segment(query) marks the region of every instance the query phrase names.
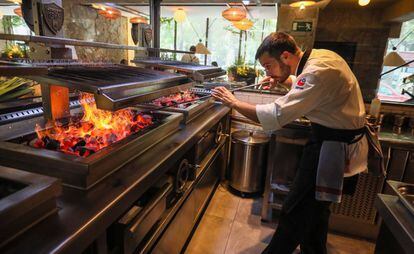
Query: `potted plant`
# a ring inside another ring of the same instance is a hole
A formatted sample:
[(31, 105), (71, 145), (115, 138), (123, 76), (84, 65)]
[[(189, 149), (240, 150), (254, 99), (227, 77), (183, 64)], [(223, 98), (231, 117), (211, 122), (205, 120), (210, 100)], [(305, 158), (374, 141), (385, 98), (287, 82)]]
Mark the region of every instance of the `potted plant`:
[(262, 75), (262, 71), (260, 70), (255, 69), (252, 65), (248, 65), (243, 63), (240, 63), (236, 62), (235, 64), (227, 68), (228, 73), (229, 81), (234, 81), (241, 82), (243, 81), (247, 83), (247, 85), (252, 84), (255, 82), (256, 77)]

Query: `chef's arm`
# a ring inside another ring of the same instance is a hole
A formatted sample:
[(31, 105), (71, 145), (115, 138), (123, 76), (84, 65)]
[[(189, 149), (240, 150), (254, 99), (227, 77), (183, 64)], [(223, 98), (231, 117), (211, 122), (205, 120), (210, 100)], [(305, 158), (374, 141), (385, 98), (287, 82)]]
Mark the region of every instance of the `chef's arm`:
[(219, 100), (225, 105), (229, 107), (233, 108), (246, 117), (255, 122), (259, 122), (258, 118), (256, 114), (256, 106), (245, 102), (243, 102), (237, 99), (230, 91), (223, 87), (218, 87), (213, 90), (212, 91), (212, 96), (217, 99)]
[(259, 123), (259, 121), (256, 112), (256, 106), (248, 103), (237, 100), (234, 104), (233, 108), (240, 113), (251, 120), (255, 122)]

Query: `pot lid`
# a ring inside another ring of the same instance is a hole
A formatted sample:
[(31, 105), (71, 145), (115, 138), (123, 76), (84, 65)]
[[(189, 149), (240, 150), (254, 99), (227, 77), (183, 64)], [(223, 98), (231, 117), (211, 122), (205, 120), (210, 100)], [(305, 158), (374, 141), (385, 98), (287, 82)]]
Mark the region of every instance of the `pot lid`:
[(254, 131), (248, 131), (240, 130), (242, 131), (237, 131), (232, 133), (232, 138), (235, 142), (236, 141), (246, 144), (264, 144), (269, 142), (269, 138), (266, 134)]

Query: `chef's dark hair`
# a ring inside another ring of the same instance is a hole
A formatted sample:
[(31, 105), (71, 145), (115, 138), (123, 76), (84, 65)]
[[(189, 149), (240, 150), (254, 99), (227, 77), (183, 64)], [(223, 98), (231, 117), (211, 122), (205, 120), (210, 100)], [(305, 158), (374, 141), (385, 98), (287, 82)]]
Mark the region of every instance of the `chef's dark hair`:
[(266, 53), (278, 60), (280, 59), (281, 54), (285, 51), (295, 54), (298, 50), (298, 48), (295, 41), (292, 36), (288, 35), (287, 33), (281, 32), (273, 32), (265, 38), (257, 50), (255, 57), (256, 60)]
[(191, 53), (192, 52), (196, 52), (196, 46), (192, 45), (190, 48)]

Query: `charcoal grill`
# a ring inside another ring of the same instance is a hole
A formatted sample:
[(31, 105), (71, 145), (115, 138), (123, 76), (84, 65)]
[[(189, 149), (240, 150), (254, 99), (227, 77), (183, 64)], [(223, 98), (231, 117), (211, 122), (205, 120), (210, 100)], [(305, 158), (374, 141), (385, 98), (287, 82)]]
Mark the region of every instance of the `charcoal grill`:
[(225, 71), (219, 67), (212, 66), (208, 66), (185, 62), (168, 60), (154, 59), (135, 59), (131, 62), (138, 64), (143, 65), (147, 67), (155, 67), (161, 69), (169, 69), (174, 70), (178, 72), (187, 74), (190, 77), (196, 81), (202, 82), (218, 77), (225, 75), (227, 71)]
[[(183, 114), (183, 118), (182, 123), (185, 124), (189, 123), (191, 121), (197, 117), (204, 112), (211, 108), (214, 104), (214, 99), (212, 98), (208, 98), (203, 100), (192, 102), (190, 106), (183, 108), (176, 107), (172, 106), (167, 108), (162, 109), (165, 111), (171, 112), (175, 112)], [(147, 102), (145, 103), (139, 104), (138, 107), (143, 109), (144, 110), (154, 109), (155, 110), (159, 107), (155, 105), (154, 106), (151, 102)], [(190, 91), (194, 93), (198, 96), (200, 97), (205, 96), (210, 94), (210, 93), (204, 90), (199, 89), (195, 88), (191, 88)]]
[(56, 177), (62, 179), (64, 185), (70, 186), (75, 188), (87, 190), (104, 178), (144, 152), (164, 138), (179, 129), (179, 125), (182, 118), (182, 114), (174, 113), (158, 112), (153, 114), (157, 123), (147, 129), (131, 135), (108, 146), (87, 157), (81, 157), (56, 151), (31, 147), (28, 143), (36, 137), (36, 132), (25, 135), (12, 137), (8, 140), (0, 141), (0, 164), (46, 175)]

